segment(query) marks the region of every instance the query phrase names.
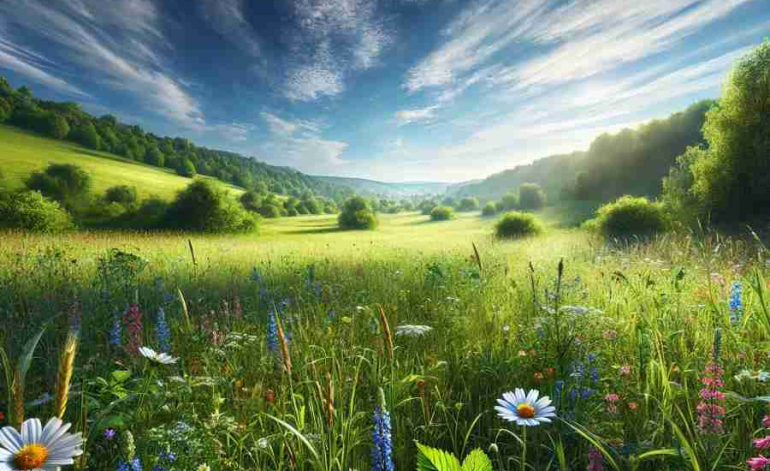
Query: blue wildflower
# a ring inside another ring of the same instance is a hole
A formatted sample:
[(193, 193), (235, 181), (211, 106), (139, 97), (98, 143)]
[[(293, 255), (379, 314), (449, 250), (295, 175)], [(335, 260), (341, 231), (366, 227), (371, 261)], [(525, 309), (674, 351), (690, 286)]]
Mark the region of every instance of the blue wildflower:
[(103, 434), (105, 439), (109, 441), (113, 440), (115, 438), (116, 434), (116, 430), (111, 428), (106, 428)]
[(592, 368), (589, 368), (589, 376), (590, 380), (594, 383), (598, 383), (600, 379), (599, 372), (598, 368), (594, 367), (590, 367)]
[(742, 294), (742, 288), (740, 282), (736, 280), (732, 286), (729, 299), (730, 319), (731, 323), (736, 324), (741, 320), (742, 315), (743, 311)]
[(260, 284), (262, 280), (262, 278), (260, 273), (256, 266), (254, 267), (252, 271), (251, 278), (252, 281), (258, 284)]
[(118, 471), (142, 471), (142, 466), (141, 462), (139, 458), (135, 458), (130, 462), (121, 462), (116, 469)]
[(268, 323), (267, 338), (268, 349), (272, 352), (276, 354), (279, 350), (278, 328), (277, 326), (276, 313), (273, 307), (271, 307), (269, 313)]
[(156, 333), (160, 352), (166, 353), (170, 353), (170, 339), (171, 333), (166, 321), (165, 313), (162, 307), (158, 311), (157, 316), (157, 320)]
[(372, 460), (371, 467), (372, 471), (395, 471), (395, 468), (392, 454), (393, 450), (390, 415), (383, 405), (375, 408), (373, 416), (374, 425), (373, 434), (373, 439), (374, 445), (372, 451)]
[(120, 319), (117, 315), (114, 315), (113, 326), (110, 332), (110, 345), (115, 346), (122, 346), (122, 325)]

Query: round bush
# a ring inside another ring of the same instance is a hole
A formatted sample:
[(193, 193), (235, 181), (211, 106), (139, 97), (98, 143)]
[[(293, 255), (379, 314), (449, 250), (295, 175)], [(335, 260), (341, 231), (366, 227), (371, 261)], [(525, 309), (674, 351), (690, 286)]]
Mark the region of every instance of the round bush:
[(344, 229), (367, 230), (374, 229), (378, 225), (378, 221), (374, 213), (365, 199), (360, 197), (352, 197), (344, 203), (342, 211), (338, 217), (338, 223), (340, 227)]
[(662, 203), (654, 203), (643, 197), (624, 196), (613, 202), (605, 205), (598, 209), (596, 219), (588, 222), (587, 227), (594, 228), (606, 237), (613, 238), (645, 237), (667, 231), (670, 227), (670, 222)]
[(452, 219), (454, 215), (454, 212), (452, 208), (448, 206), (437, 206), (432, 210), (430, 214), (431, 220), (436, 221), (446, 221)]
[(167, 223), (173, 228), (196, 232), (217, 233), (226, 233), (249, 232), (256, 229), (257, 221), (253, 215), (247, 211), (224, 191), (203, 180), (196, 180), (179, 193), (169, 209)]
[(497, 206), (495, 203), (491, 202), (485, 205), (482, 210), (482, 216), (487, 217), (494, 216), (497, 212)]
[(64, 231), (72, 227), (70, 216), (57, 202), (46, 199), (39, 191), (24, 191), (9, 195), (7, 198), (0, 199), (0, 226), (22, 229), (33, 232), (52, 233)]
[(476, 211), (479, 207), (479, 203), (477, 199), (472, 197), (467, 197), (462, 199), (458, 207), (459, 211), (467, 212)]
[(495, 226), (496, 235), (498, 238), (507, 239), (537, 235), (543, 232), (543, 228), (542, 224), (536, 217), (531, 214), (519, 212), (509, 212), (502, 216)]

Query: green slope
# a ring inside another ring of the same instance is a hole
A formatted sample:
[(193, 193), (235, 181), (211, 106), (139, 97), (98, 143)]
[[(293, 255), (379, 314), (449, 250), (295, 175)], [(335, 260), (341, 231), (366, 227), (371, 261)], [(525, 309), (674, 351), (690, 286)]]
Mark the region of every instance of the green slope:
[[(0, 126), (0, 168), (13, 189), (23, 187), (23, 182), (31, 173), (45, 168), (52, 163), (78, 165), (90, 174), (93, 180), (93, 191), (97, 194), (103, 194), (107, 188), (117, 185), (135, 186), (141, 198), (156, 195), (165, 199), (172, 199), (177, 191), (187, 186), (192, 180), (175, 174), (172, 170), (162, 169), (125, 159), (108, 153), (93, 151), (69, 142), (44, 138), (12, 127)], [(213, 181), (235, 194), (241, 194), (243, 190), (210, 177), (203, 177)]]

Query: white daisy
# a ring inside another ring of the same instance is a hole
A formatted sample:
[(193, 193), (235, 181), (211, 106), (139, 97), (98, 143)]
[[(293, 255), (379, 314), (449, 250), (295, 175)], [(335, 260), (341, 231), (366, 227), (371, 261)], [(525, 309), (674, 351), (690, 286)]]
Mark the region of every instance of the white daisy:
[(196, 467), (196, 471), (211, 471), (211, 469), (206, 463), (199, 465), (200, 466)]
[(82, 454), (83, 439), (80, 433), (74, 434), (66, 433), (72, 424), (65, 424), (57, 418), (51, 418), (43, 429), (39, 419), (27, 419), (22, 425), (21, 434), (13, 427), (7, 426), (0, 430), (0, 471), (58, 471), (61, 466), (74, 464), (73, 458)]
[(140, 347), (139, 352), (146, 358), (152, 362), (163, 365), (168, 365), (175, 364), (178, 360), (178, 358), (171, 357), (171, 356), (165, 353), (157, 353), (152, 349), (145, 347)]
[(426, 334), (432, 330), (432, 327), (424, 325), (410, 325), (406, 324), (404, 325), (399, 325), (395, 330), (396, 335), (400, 336), (404, 335), (410, 337), (419, 337)]
[(514, 392), (508, 392), (503, 394), (503, 398), (498, 400), (499, 406), (495, 407), (500, 417), (504, 420), (510, 422), (515, 422), (519, 425), (524, 426), (536, 426), (542, 423), (551, 423), (550, 417), (556, 417), (555, 409), (551, 404), (551, 400), (546, 396), (539, 398), (539, 391), (532, 390), (525, 394), (524, 390), (520, 388), (516, 388)]

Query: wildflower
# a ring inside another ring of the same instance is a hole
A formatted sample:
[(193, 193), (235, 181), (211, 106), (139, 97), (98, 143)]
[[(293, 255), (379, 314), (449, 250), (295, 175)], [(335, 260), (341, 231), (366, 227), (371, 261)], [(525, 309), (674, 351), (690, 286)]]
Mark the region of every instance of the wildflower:
[(279, 348), (278, 331), (275, 311), (272, 305), (269, 312), (268, 323), (268, 328), (267, 337), (268, 349), (273, 353), (278, 352)]
[(770, 465), (770, 458), (766, 458), (761, 456), (758, 457), (750, 458), (747, 462), (751, 471), (762, 470)]
[(504, 325), (502, 329), (504, 333), (508, 333), (510, 330), (510, 325)]
[(617, 394), (612, 393), (605, 395), (604, 399), (606, 403), (607, 412), (614, 414), (618, 412), (617, 406), (617, 402), (619, 398)]
[(129, 342), (126, 348), (132, 355), (136, 356), (138, 352), (139, 348), (142, 344), (142, 333), (143, 329), (142, 324), (142, 315), (137, 304), (133, 302), (126, 311), (124, 315), (123, 322), (126, 324), (129, 336)]
[(399, 325), (395, 330), (396, 336), (405, 336), (415, 338), (420, 337), (428, 333), (433, 330), (432, 327), (425, 325)]
[(137, 456), (128, 462), (123, 462), (117, 467), (117, 471), (142, 471), (142, 465), (140, 460)]
[(168, 353), (170, 350), (170, 337), (171, 333), (166, 321), (165, 313), (162, 307), (158, 309), (157, 318), (157, 322), (156, 333), (160, 352)]
[(178, 360), (178, 358), (171, 357), (171, 356), (165, 353), (159, 353), (149, 348), (145, 347), (139, 347), (139, 353), (153, 363), (161, 365), (168, 365), (175, 364)]
[(629, 365), (622, 365), (619, 370), (620, 375), (623, 376), (629, 376), (631, 372), (631, 366)]
[(763, 417), (762, 422), (762, 424), (764, 428), (770, 428), (770, 415), (767, 415), (767, 414)]
[(544, 374), (541, 372), (535, 372), (534, 375), (534, 380), (536, 383), (540, 383), (544, 378)]
[(385, 407), (384, 394), (380, 391), (381, 396), (380, 405), (375, 408), (373, 416), (374, 425), (373, 434), (373, 438), (374, 446), (372, 450), (372, 460), (371, 467), (372, 471), (395, 471), (395, 466), (393, 460), (393, 446), (392, 442), (390, 414)]
[(106, 428), (103, 434), (103, 435), (105, 439), (109, 441), (113, 440), (116, 435), (116, 430), (111, 428)]
[(211, 471), (211, 469), (208, 465), (204, 463), (205, 464), (200, 464), (200, 465), (196, 467), (196, 471)]
[(735, 379), (740, 382), (744, 380), (753, 380), (761, 382), (767, 382), (768, 379), (770, 379), (770, 373), (763, 371), (751, 371), (744, 369), (739, 372), (739, 374), (734, 376)]
[(122, 326), (120, 320), (116, 314), (114, 317), (113, 324), (112, 328), (110, 332), (110, 345), (118, 347), (122, 344)]
[(765, 450), (770, 449), (770, 436), (767, 436), (761, 439), (757, 439), (753, 441), (754, 447), (759, 450)]
[(724, 385), (722, 378), (723, 371), (719, 363), (719, 355), (721, 344), (721, 331), (718, 330), (716, 336), (714, 344), (711, 362), (706, 366), (705, 370), (706, 376), (701, 380), (704, 386), (701, 390), (699, 394), (702, 400), (697, 406), (698, 418), (698, 428), (701, 433), (708, 434), (720, 434), (723, 430), (723, 418), (725, 414), (725, 409), (719, 404), (724, 400), (725, 394), (720, 390)]
[(742, 296), (742, 290), (740, 282), (737, 281), (733, 283), (730, 294), (729, 299), (730, 320), (732, 324), (737, 324), (741, 319), (743, 311)]
[(588, 454), (589, 464), (586, 471), (603, 471), (604, 467), (604, 457), (600, 451), (596, 447), (590, 446)]
[(610, 341), (615, 341), (617, 338), (617, 331), (613, 330), (607, 330), (603, 332), (603, 336), (605, 340)]
[(629, 402), (628, 405), (629, 410), (634, 411), (632, 410), (636, 410), (638, 408), (638, 404), (635, 402)]
[(8, 471), (43, 470), (47, 471), (58, 470), (60, 466), (75, 464), (73, 458), (82, 454), (83, 439), (80, 433), (74, 435), (66, 432), (72, 424), (65, 424), (58, 418), (51, 418), (43, 428), (40, 419), (27, 419), (22, 425), (20, 434), (14, 427), (7, 426), (0, 430), (0, 469)]
[(524, 426), (536, 426), (542, 423), (551, 423), (550, 417), (555, 417), (555, 407), (551, 405), (551, 400), (546, 396), (539, 398), (539, 391), (532, 390), (525, 394), (525, 390), (517, 388), (512, 392), (503, 393), (503, 398), (497, 401), (500, 405), (495, 407), (500, 417), (504, 420), (510, 422), (515, 422), (519, 425)]

